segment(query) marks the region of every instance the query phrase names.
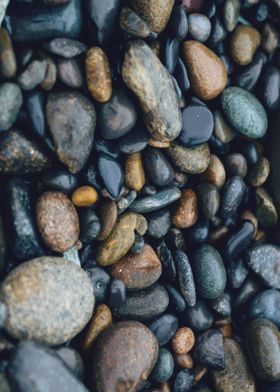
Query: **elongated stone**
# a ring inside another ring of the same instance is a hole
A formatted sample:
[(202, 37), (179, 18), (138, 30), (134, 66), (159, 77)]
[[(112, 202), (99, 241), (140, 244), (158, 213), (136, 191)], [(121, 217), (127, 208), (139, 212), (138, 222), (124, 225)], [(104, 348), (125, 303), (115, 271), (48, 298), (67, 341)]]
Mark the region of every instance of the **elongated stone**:
[(180, 198), (181, 194), (179, 188), (175, 187), (170, 187), (151, 196), (148, 196), (135, 200), (130, 207), (130, 210), (139, 213), (145, 213), (155, 211), (159, 209), (163, 208), (173, 203)]

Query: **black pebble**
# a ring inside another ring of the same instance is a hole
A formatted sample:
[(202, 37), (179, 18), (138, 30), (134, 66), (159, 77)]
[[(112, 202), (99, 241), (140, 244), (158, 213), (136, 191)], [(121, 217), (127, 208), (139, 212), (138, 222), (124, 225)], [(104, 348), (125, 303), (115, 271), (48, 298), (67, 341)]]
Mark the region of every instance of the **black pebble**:
[(187, 325), (192, 329), (196, 331), (204, 331), (208, 329), (212, 326), (213, 320), (213, 316), (206, 304), (200, 300), (197, 300), (196, 305), (192, 307), (187, 307), (185, 312), (184, 313), (186, 325)]
[(117, 279), (113, 279), (110, 284), (108, 301), (108, 305), (112, 308), (118, 308), (122, 306), (126, 299), (126, 287), (123, 281)]

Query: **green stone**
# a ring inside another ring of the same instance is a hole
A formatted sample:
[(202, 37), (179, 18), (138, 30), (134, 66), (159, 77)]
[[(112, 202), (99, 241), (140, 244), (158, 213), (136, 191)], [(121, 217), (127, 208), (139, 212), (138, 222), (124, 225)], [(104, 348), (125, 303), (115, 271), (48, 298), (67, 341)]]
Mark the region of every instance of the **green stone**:
[(160, 348), (159, 353), (158, 359), (155, 367), (153, 371), (152, 376), (153, 380), (157, 383), (162, 383), (168, 380), (171, 376), (173, 372), (174, 368), (174, 361), (172, 356), (170, 352), (165, 348)]
[(266, 112), (261, 103), (257, 99), (256, 97), (246, 90), (239, 87), (229, 87), (223, 92), (221, 100), (224, 113), (230, 124), (238, 131), (247, 137), (255, 139), (263, 137), (267, 131), (268, 121)]

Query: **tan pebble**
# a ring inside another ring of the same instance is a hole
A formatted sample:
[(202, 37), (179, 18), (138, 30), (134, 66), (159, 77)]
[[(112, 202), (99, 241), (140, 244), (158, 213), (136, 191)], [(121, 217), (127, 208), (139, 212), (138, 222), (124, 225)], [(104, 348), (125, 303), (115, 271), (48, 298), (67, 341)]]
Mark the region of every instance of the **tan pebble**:
[(80, 207), (86, 207), (90, 206), (96, 202), (98, 198), (98, 195), (96, 191), (93, 187), (89, 186), (81, 186), (74, 191), (72, 195), (72, 201), (75, 206)]
[(148, 144), (153, 147), (158, 148), (166, 148), (170, 147), (171, 143), (170, 141), (159, 141), (155, 139), (152, 138), (148, 140)]
[(44, 90), (49, 91), (51, 90), (56, 82), (57, 78), (57, 68), (56, 64), (52, 58), (48, 56), (46, 58), (47, 63), (47, 67), (45, 77), (42, 83), (41, 82), (41, 86)]
[(223, 337), (231, 338), (232, 336), (232, 328), (230, 324), (220, 327), (220, 329), (223, 335)]
[(172, 217), (172, 222), (176, 227), (181, 228), (188, 228), (192, 226), (196, 223), (198, 215), (197, 206), (197, 197), (194, 191), (190, 189), (184, 189), (182, 192), (181, 197), (175, 205), (174, 210)]
[(208, 167), (206, 171), (202, 174), (200, 176), (201, 181), (209, 182), (215, 185), (219, 188), (220, 188), (224, 185), (226, 178), (226, 174), (225, 169), (221, 161), (216, 155), (212, 154), (211, 154), (210, 158), (210, 162)]
[(261, 36), (259, 32), (254, 28), (250, 26), (240, 25), (235, 29), (231, 38), (231, 42), (230, 46), (231, 54), (232, 59), (239, 65), (247, 65), (251, 63), (253, 59), (255, 53), (261, 42)]
[(15, 76), (16, 76), (17, 66), (16, 59), (11, 39), (8, 33), (4, 28), (0, 28), (0, 74), (5, 78), (11, 78)]
[(142, 189), (145, 183), (145, 174), (142, 161), (140, 152), (136, 152), (128, 156), (125, 163), (125, 183), (126, 187), (132, 190), (139, 191)]
[(148, 223), (146, 218), (142, 215), (141, 214), (137, 214), (136, 227), (135, 229), (138, 234), (142, 236), (145, 234), (148, 228)]
[(257, 234), (258, 230), (258, 221), (256, 217), (251, 211), (247, 210), (246, 210), (242, 213), (241, 217), (242, 219), (250, 221), (253, 225), (255, 230), (254, 231), (254, 238)]
[(160, 391), (163, 392), (172, 392), (172, 389), (169, 383), (170, 382), (165, 381), (167, 382), (165, 382), (161, 384), (160, 385)]
[(208, 370), (204, 367), (198, 366), (195, 370), (195, 383), (199, 383), (204, 376), (206, 375)]
[(192, 86), (197, 96), (205, 100), (210, 100), (216, 98), (225, 88), (227, 84), (227, 73), (226, 68), (222, 60), (211, 50), (208, 47), (197, 41), (192, 40), (188, 40), (183, 43), (183, 57), (189, 72)]
[(262, 186), (267, 180), (270, 173), (270, 163), (268, 159), (264, 157), (262, 157), (258, 163), (252, 167), (252, 168), (249, 173), (248, 178), (249, 184), (255, 187), (257, 187)]
[(117, 219), (117, 205), (115, 201), (113, 200), (104, 200), (99, 208), (98, 213), (100, 221), (101, 227), (100, 232), (96, 239), (101, 241), (105, 239), (109, 236), (113, 229)]
[(103, 332), (112, 324), (112, 314), (109, 307), (105, 304), (98, 304), (94, 312), (92, 317), (85, 335), (82, 342), (82, 351), (86, 352), (90, 351), (93, 345), (96, 340), (101, 334)]
[(110, 68), (108, 59), (104, 51), (99, 47), (94, 47), (89, 49), (86, 55), (86, 72), (88, 89), (95, 100), (102, 103), (107, 102), (111, 98), (112, 92), (112, 82)]
[(258, 230), (258, 231), (254, 239), (257, 242), (265, 242), (266, 240), (266, 235), (265, 231), (261, 230)]
[(194, 346), (195, 342), (195, 337), (193, 332), (190, 328), (186, 327), (182, 327), (177, 330), (176, 333), (172, 339), (172, 347), (175, 353), (179, 355), (184, 354), (186, 354), (191, 351)]
[(182, 368), (192, 369), (193, 367), (193, 360), (190, 354), (176, 354), (174, 358), (177, 365), (178, 366)]

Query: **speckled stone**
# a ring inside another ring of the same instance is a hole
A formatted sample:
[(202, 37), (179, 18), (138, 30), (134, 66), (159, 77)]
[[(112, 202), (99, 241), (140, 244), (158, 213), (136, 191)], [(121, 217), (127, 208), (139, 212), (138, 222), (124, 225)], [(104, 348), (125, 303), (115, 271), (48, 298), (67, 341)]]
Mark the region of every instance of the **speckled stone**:
[(10, 130), (0, 134), (0, 173), (6, 174), (23, 175), (29, 173), (37, 173), (45, 170), (51, 165), (51, 160), (48, 154), (34, 141), (26, 136), (23, 132), (16, 130)]
[(109, 62), (105, 52), (101, 48), (97, 47), (92, 47), (94, 48), (89, 49), (86, 55), (86, 68), (87, 82), (88, 88), (93, 98), (99, 102), (107, 102), (111, 98), (112, 92), (112, 82)]
[(184, 251), (178, 249), (175, 254), (175, 259), (178, 275), (179, 287), (182, 294), (188, 305), (191, 307), (195, 306), (196, 302), (196, 289), (192, 269), (188, 258)]
[(129, 2), (132, 8), (144, 18), (154, 32), (159, 33), (164, 29), (170, 17), (174, 4), (174, 0), (156, 0), (152, 1), (146, 0), (130, 0)]
[(172, 348), (175, 353), (175, 354), (180, 355), (186, 354), (191, 351), (195, 344), (195, 336), (193, 332), (190, 328), (186, 327), (180, 327), (182, 328), (177, 329), (176, 333), (172, 339)]
[(245, 344), (252, 368), (255, 373), (259, 378), (270, 381), (276, 381), (280, 380), (280, 334), (276, 325), (267, 320), (261, 319), (255, 319), (248, 325), (245, 331)]
[(257, 99), (256, 97), (246, 90), (239, 87), (229, 87), (222, 93), (222, 105), (224, 113), (230, 123), (237, 131), (250, 138), (260, 138), (264, 136), (267, 130), (268, 122), (267, 115), (261, 103)]
[(178, 187), (171, 186), (173, 187), (169, 187), (150, 196), (148, 196), (135, 200), (130, 207), (132, 211), (140, 213), (146, 213), (155, 211), (170, 205), (180, 198), (181, 192)]
[(133, 321), (128, 321), (115, 324), (107, 329), (97, 341), (93, 358), (94, 370), (93, 375), (95, 388), (97, 392), (124, 392), (128, 391), (132, 392), (136, 392), (143, 383), (148, 377), (154, 367), (158, 357), (158, 344), (154, 335), (147, 327), (140, 323)]
[(133, 213), (123, 213), (118, 219), (110, 235), (97, 246), (96, 251), (96, 260), (100, 265), (105, 266), (115, 263), (117, 261), (127, 253), (133, 244), (135, 239), (135, 234), (134, 232), (137, 226), (137, 214)]
[(73, 91), (71, 92), (62, 92), (52, 93), (49, 95), (46, 108), (47, 120), (55, 147), (56, 153), (60, 161), (67, 167), (70, 172), (75, 173), (83, 168), (89, 156), (92, 147), (96, 122), (96, 115), (94, 106), (85, 96), (78, 92)]
[(117, 219), (117, 205), (115, 201), (111, 200), (104, 200), (100, 206), (99, 205), (98, 213), (100, 221), (101, 227), (100, 232), (97, 237), (98, 240), (103, 240), (109, 236), (113, 229)]
[(220, 58), (210, 49), (198, 41), (186, 40), (183, 45), (183, 57), (186, 64), (194, 91), (199, 98), (206, 100), (210, 100), (215, 98), (225, 89), (227, 82), (227, 72), (224, 64)]
[(151, 28), (144, 19), (139, 16), (135, 11), (130, 8), (126, 7), (123, 7), (120, 14), (120, 28), (126, 33), (134, 37), (141, 38), (145, 38), (152, 37), (153, 35)]
[(174, 207), (174, 210), (172, 216), (172, 222), (176, 227), (181, 228), (188, 228), (192, 226), (196, 223), (198, 215), (197, 197), (194, 191), (190, 189), (184, 189), (181, 194), (180, 198)]
[(13, 78), (16, 74), (17, 68), (17, 64), (15, 55), (12, 42), (8, 33), (4, 28), (0, 28), (0, 75), (4, 78)]
[(225, 338), (224, 341), (225, 363), (225, 369), (221, 371), (212, 371), (213, 380), (217, 391), (222, 392), (233, 392), (237, 391), (248, 392), (256, 392), (256, 387), (254, 379), (249, 366), (248, 361), (240, 345), (233, 339), (229, 338)]
[(210, 161), (206, 171), (202, 174), (200, 176), (201, 181), (208, 182), (214, 185), (218, 188), (222, 188), (225, 182), (226, 178), (226, 174), (224, 166), (219, 157), (211, 153), (210, 157)]
[(279, 263), (280, 255), (280, 248), (275, 245), (269, 244), (262, 244), (256, 246), (249, 251), (247, 257), (247, 261), (248, 265), (256, 274), (260, 276), (269, 287), (280, 289), (280, 272), (278, 267)]
[(100, 304), (96, 306), (93, 314), (82, 342), (82, 348), (83, 352), (90, 352), (96, 340), (113, 322), (112, 315), (110, 308), (105, 304)]
[(83, 43), (77, 40), (76, 40), (69, 38), (62, 37), (58, 37), (46, 42), (43, 43), (44, 49), (45, 49), (52, 53), (64, 58), (72, 58), (78, 56), (83, 53), (87, 51), (87, 46)]
[[(146, 43), (140, 40), (136, 40), (129, 43), (122, 69), (122, 75), (125, 83), (135, 94), (139, 100), (143, 111), (146, 124), (154, 139), (161, 141), (166, 141), (175, 139), (179, 134), (181, 130), (182, 121), (176, 94), (171, 77), (167, 70)], [(143, 2), (147, 4), (151, 3), (147, 1)], [(162, 95), (166, 97), (162, 101)]]
[(46, 245), (56, 252), (63, 252), (68, 250), (77, 242), (79, 235), (79, 219), (75, 208), (69, 198), (61, 192), (50, 191), (42, 194), (37, 201), (36, 212), (37, 223), (39, 231)]
[(162, 383), (167, 381), (168, 380), (169, 380), (173, 373), (174, 369), (174, 361), (173, 357), (169, 351), (165, 348), (160, 348), (159, 350), (159, 354), (157, 362), (151, 376), (154, 382), (158, 383)]
[(239, 15), (240, 11), (240, 0), (226, 0), (223, 7), (223, 19), (224, 25), (227, 31), (232, 32), (235, 28), (238, 22)]
[(125, 256), (115, 263), (111, 269), (110, 268), (110, 273), (113, 278), (122, 280), (125, 284), (128, 290), (136, 290), (143, 289), (148, 287), (157, 281), (161, 275), (162, 269), (161, 263), (157, 255), (151, 246), (146, 243), (144, 247), (140, 253), (136, 254), (130, 254)]
[(235, 29), (233, 34), (231, 38), (231, 42), (230, 46), (231, 54), (232, 59), (239, 65), (247, 65), (251, 63), (254, 55), (261, 42), (261, 36), (259, 32), (254, 28), (250, 26), (240, 25)]
[(91, 317), (94, 305), (94, 297), (91, 283), (87, 275), (82, 269), (71, 262), (62, 258), (47, 256), (31, 260), (20, 265), (13, 269), (6, 277), (1, 287), (1, 297), (8, 309), (8, 315), (6, 323), (6, 329), (15, 339), (33, 339), (48, 345), (60, 345), (71, 339), (83, 329)]
[(206, 143), (190, 148), (174, 143), (166, 150), (170, 158), (174, 165), (180, 170), (186, 173), (193, 174), (197, 174), (205, 172), (210, 162), (210, 150), (208, 144)]
[(266, 229), (272, 228), (276, 226), (278, 221), (278, 214), (275, 206), (272, 199), (265, 189), (262, 187), (258, 187), (256, 190), (255, 196), (256, 200), (256, 209), (255, 213), (258, 220), (261, 226)]
[(0, 131), (5, 131), (9, 129), (13, 125), (16, 120), (23, 102), (23, 99), (21, 91), (17, 84), (8, 82), (0, 85)]
[(137, 192), (141, 190), (145, 184), (145, 174), (142, 161), (140, 152), (135, 152), (135, 153), (128, 155), (128, 156), (125, 163), (125, 183), (126, 185), (129, 189), (137, 191)]

